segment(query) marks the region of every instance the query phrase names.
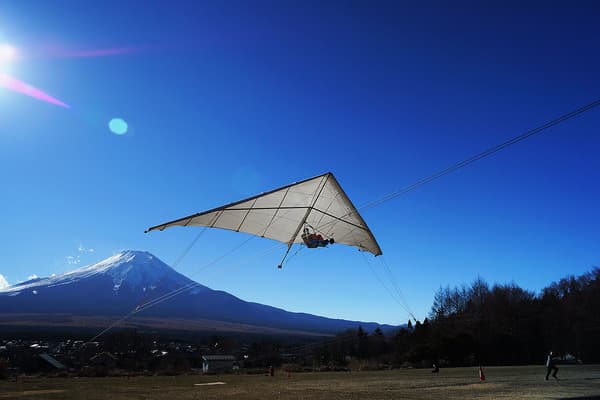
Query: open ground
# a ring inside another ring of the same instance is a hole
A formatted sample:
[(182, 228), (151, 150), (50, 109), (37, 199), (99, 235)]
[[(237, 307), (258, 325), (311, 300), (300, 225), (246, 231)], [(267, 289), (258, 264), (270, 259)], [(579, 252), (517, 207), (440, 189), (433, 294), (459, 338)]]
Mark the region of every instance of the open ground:
[(543, 366), (495, 367), (484, 368), (486, 380), (480, 383), (477, 368), (455, 368), (441, 369), (439, 374), (432, 374), (428, 369), (407, 369), (380, 371), (295, 373), (288, 377), (285, 371), (278, 370), (274, 376), (237, 374), (135, 377), (81, 378), (24, 378), (17, 381), (0, 381), (0, 399), (84, 399), (88, 400), (103, 399), (117, 400), (132, 399), (273, 399), (321, 399), (325, 400), (346, 399), (524, 399), (589, 399), (600, 400), (600, 365), (574, 365), (560, 367), (559, 380), (544, 381), (545, 370)]

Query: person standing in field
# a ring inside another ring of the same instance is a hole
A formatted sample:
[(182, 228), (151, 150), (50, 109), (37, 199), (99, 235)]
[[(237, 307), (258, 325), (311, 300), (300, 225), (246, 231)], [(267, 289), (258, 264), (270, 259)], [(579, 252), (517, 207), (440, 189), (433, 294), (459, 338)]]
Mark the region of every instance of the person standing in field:
[(554, 358), (553, 353), (554, 352), (550, 351), (547, 357), (546, 365), (547, 371), (545, 378), (547, 381), (550, 375), (551, 371), (553, 371), (552, 376), (556, 379), (558, 380), (557, 373), (558, 373), (558, 369), (556, 366), (556, 362)]

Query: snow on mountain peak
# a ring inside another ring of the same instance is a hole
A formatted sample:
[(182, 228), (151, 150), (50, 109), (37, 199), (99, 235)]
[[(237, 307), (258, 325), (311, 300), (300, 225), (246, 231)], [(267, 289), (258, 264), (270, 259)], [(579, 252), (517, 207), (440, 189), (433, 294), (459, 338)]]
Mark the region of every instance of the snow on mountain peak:
[(162, 284), (169, 286), (186, 285), (192, 281), (180, 274), (149, 252), (141, 251), (127, 250), (114, 255), (97, 263), (82, 267), (72, 271), (46, 278), (39, 278), (8, 287), (1, 291), (12, 291), (16, 292), (41, 286), (53, 286), (64, 285), (97, 276), (107, 276), (112, 278), (113, 290), (118, 291), (125, 281), (130, 288), (137, 290), (150, 290)]
[(78, 269), (59, 276), (64, 279), (77, 280), (100, 274), (107, 275), (113, 278), (114, 290), (118, 290), (125, 280), (132, 287), (139, 287), (145, 284), (155, 284), (163, 279), (171, 273), (175, 272), (170, 267), (148, 252), (128, 250), (121, 252), (95, 264)]

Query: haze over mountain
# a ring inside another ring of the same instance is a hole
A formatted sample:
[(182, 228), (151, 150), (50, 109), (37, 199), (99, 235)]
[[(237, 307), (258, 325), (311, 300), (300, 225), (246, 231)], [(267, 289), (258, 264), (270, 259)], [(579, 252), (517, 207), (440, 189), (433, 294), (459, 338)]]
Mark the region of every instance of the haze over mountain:
[[(214, 290), (195, 282), (176, 271), (150, 253), (139, 251), (125, 251), (94, 264), (62, 274), (44, 278), (35, 278), (0, 290), (0, 313), (7, 315), (79, 316), (85, 318), (110, 317), (120, 317), (136, 309), (142, 309), (136, 316), (162, 321), (160, 325), (164, 327), (166, 321), (176, 321), (180, 327), (182, 321), (203, 321), (204, 328), (216, 330), (242, 330), (247, 329), (257, 332), (291, 331), (308, 333), (329, 334), (360, 326), (370, 331), (378, 326), (385, 328), (392, 327), (372, 323), (334, 319), (302, 313), (289, 312), (275, 307), (244, 301), (226, 292)], [(164, 295), (182, 288), (186, 289), (151, 308), (144, 307)], [(18, 318), (13, 318), (11, 324), (19, 324)]]

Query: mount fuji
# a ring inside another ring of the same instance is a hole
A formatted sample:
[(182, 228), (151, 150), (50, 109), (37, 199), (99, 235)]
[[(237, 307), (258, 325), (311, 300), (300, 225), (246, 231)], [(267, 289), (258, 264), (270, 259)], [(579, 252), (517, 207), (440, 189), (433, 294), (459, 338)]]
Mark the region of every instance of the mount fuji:
[[(83, 267), (70, 272), (45, 278), (35, 278), (0, 290), (0, 313), (3, 320), (0, 324), (13, 326), (49, 324), (53, 326), (88, 327), (105, 325), (107, 320), (119, 318), (135, 310), (140, 311), (124, 324), (149, 329), (162, 329), (270, 334), (326, 335), (361, 326), (367, 330), (393, 328), (389, 326), (374, 323), (333, 319), (302, 313), (289, 312), (275, 307), (244, 301), (226, 292), (214, 290), (195, 282), (179, 273), (150, 253), (139, 251), (124, 251), (95, 264)], [(162, 296), (167, 298), (153, 307), (146, 307)]]

